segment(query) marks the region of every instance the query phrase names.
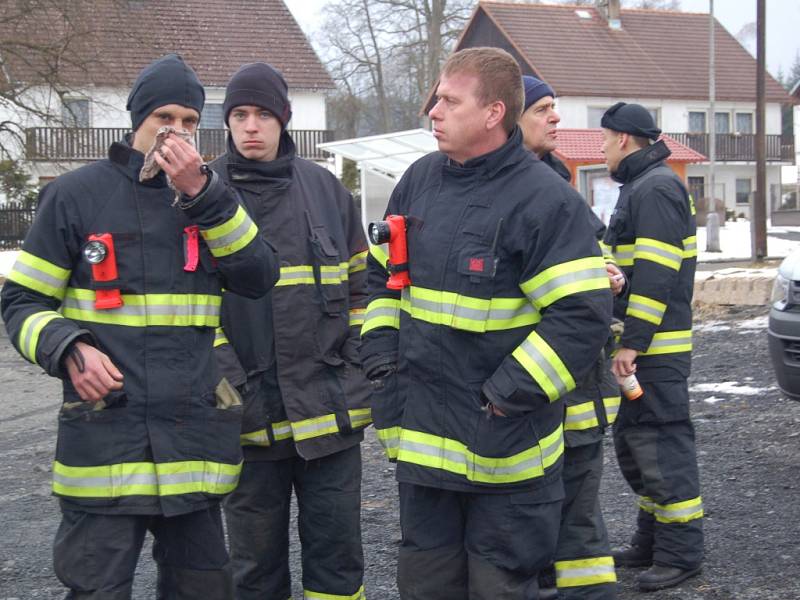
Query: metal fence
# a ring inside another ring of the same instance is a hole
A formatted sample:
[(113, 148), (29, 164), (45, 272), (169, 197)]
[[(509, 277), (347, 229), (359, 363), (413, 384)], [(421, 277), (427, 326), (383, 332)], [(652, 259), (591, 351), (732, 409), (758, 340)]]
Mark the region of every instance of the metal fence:
[(33, 221), (35, 213), (35, 209), (11, 205), (0, 205), (0, 249), (15, 249), (20, 247)]

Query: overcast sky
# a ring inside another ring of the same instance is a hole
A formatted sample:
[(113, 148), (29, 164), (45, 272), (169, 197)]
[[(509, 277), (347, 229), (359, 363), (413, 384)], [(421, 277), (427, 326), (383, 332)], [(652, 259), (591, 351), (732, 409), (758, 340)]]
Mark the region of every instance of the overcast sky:
[[(800, 47), (800, 0), (766, 0), (767, 18), (767, 66), (771, 73), (776, 74), (781, 66), (784, 74), (788, 73)], [(735, 37), (747, 23), (754, 23), (756, 19), (756, 0), (715, 0), (715, 16)], [(321, 8), (331, 0), (283, 0), (308, 36), (316, 30), (321, 19)], [(709, 12), (709, 0), (681, 0), (682, 10), (693, 12)], [(754, 53), (754, 40), (749, 49)]]

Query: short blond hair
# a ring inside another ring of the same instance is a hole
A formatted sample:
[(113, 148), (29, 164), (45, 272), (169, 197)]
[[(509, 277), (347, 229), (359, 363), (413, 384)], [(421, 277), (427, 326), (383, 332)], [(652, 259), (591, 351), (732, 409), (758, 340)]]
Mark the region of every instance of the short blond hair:
[(468, 73), (478, 78), (477, 98), (483, 106), (499, 100), (505, 105), (506, 111), (502, 124), (506, 132), (510, 133), (521, 116), (524, 103), (524, 89), (522, 85), (522, 74), (518, 63), (509, 53), (501, 49), (492, 47), (475, 47), (461, 50), (451, 55), (441, 69), (442, 75), (451, 75), (457, 73)]

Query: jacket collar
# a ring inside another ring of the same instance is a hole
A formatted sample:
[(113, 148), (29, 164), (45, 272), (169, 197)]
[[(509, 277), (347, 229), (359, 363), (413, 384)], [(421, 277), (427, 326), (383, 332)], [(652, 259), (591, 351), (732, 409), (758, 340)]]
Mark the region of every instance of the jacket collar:
[(616, 181), (623, 184), (630, 182), (645, 172), (661, 163), (672, 154), (662, 139), (654, 144), (630, 154), (621, 161), (616, 171), (613, 172), (609, 175)]
[(453, 161), (447, 160), (445, 164), (455, 172), (459, 172), (466, 175), (470, 174), (483, 173), (489, 178), (493, 177), (501, 170), (518, 162), (528, 155), (528, 151), (522, 146), (522, 133), (519, 127), (515, 126), (505, 143), (497, 149), (483, 155), (467, 160), (463, 165), (459, 165)]
[(564, 163), (551, 152), (549, 152), (542, 157), (541, 160), (555, 171), (561, 177), (568, 182), (571, 182), (572, 177), (571, 173)]
[(255, 191), (260, 190), (266, 185), (274, 189), (284, 189), (290, 185), (293, 175), (293, 164), (296, 153), (296, 147), (290, 135), (284, 130), (281, 136), (277, 158), (271, 161), (258, 161), (245, 158), (236, 148), (230, 134), (228, 135), (227, 150), (227, 172), (228, 180), (231, 184)]
[(144, 163), (144, 155), (139, 151), (134, 149), (131, 144), (133, 137), (133, 133), (128, 133), (124, 139), (113, 143), (109, 149), (108, 156), (109, 160), (130, 179), (135, 182), (148, 187), (167, 187), (167, 182), (166, 175), (162, 170), (152, 179), (141, 182), (139, 180), (139, 174)]

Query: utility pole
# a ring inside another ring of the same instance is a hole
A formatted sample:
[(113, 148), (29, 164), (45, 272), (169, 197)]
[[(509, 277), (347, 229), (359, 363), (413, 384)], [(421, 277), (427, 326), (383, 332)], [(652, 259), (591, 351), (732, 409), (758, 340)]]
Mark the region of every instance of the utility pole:
[[(716, 146), (715, 89), (715, 33), (714, 0), (709, 0), (709, 98), (710, 112), (709, 135), (709, 191), (707, 195), (706, 212), (706, 252), (717, 252), (721, 251), (719, 240), (719, 218), (709, 219), (709, 215), (716, 213), (716, 198), (715, 194), (716, 186), (715, 178)], [(716, 231), (712, 230), (716, 223)]]
[(756, 188), (752, 204), (751, 239), (752, 259), (760, 263), (767, 255), (766, 216), (766, 189), (767, 185), (766, 176), (765, 100), (765, 79), (766, 67), (765, 56), (766, 0), (757, 0), (757, 70), (756, 93), (757, 97), (756, 106)]

